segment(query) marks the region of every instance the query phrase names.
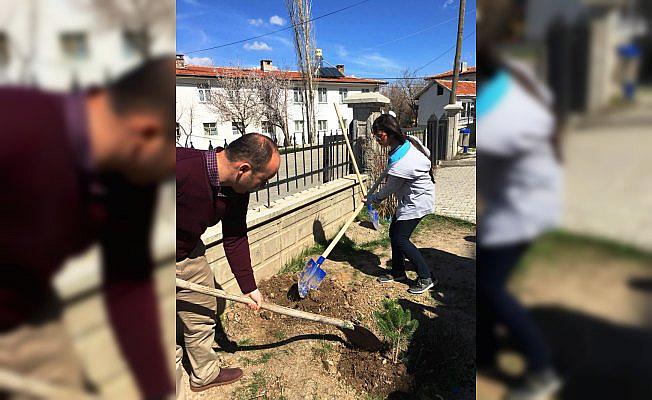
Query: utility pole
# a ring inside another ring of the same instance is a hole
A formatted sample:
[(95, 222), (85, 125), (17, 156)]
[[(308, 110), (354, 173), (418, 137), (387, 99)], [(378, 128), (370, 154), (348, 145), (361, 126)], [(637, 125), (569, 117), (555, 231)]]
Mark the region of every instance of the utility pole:
[(457, 145), (456, 140), (458, 127), (457, 126), (457, 115), (461, 110), (461, 106), (457, 104), (456, 93), (460, 69), (459, 65), (463, 38), (463, 31), (465, 10), (466, 0), (460, 0), (457, 37), (453, 69), (453, 77), (448, 105), (444, 107), (446, 113), (448, 118), (447, 141), (445, 160), (452, 160), (456, 154)]
[(457, 37), (455, 58), (454, 59), (453, 75), (452, 88), (449, 100), (449, 104), (456, 104), (456, 90), (459, 78), (460, 66), (460, 58), (463, 38), (463, 34), (464, 20), (466, 0), (460, 0)]

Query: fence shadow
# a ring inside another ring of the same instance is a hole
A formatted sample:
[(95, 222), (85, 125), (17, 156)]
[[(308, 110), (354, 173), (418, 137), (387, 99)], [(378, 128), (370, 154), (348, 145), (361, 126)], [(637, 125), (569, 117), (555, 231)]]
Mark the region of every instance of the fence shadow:
[(431, 273), (441, 282), (428, 294), (434, 300), (431, 305), (417, 303), (408, 299), (398, 299), (399, 304), (405, 309), (410, 310), (413, 317), (419, 321), (419, 326), (407, 350), (407, 363), (408, 373), (413, 374), (416, 384), (413, 393), (408, 394), (400, 392), (391, 393), (388, 399), (441, 398), (475, 398), (475, 327), (476, 319), (475, 304), (476, 300), (475, 287), (475, 260), (432, 248), (420, 249), (431, 268)]

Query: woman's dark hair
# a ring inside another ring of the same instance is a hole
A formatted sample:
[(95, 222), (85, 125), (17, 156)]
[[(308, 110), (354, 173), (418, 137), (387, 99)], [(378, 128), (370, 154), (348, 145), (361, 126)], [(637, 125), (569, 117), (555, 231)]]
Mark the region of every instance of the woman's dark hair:
[(386, 133), (390, 137), (396, 140), (403, 145), (407, 137), (403, 134), (399, 124), (396, 118), (389, 114), (383, 114), (376, 118), (372, 125), (372, 133), (376, 134), (377, 132), (382, 131)]

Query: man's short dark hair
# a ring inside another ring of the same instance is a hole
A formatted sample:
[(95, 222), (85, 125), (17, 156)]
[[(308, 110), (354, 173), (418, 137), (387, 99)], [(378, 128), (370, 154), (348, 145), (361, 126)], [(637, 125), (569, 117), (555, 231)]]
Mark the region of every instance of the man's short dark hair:
[(270, 161), (274, 153), (278, 151), (277, 147), (273, 141), (267, 136), (257, 133), (243, 134), (245, 135), (230, 143), (225, 149), (227, 158), (230, 162), (245, 161), (250, 164), (255, 172), (264, 169)]
[(165, 129), (170, 131), (170, 137), (175, 134), (172, 125), (175, 120), (175, 109), (176, 105), (175, 96), (176, 92), (175, 83), (175, 58), (171, 56), (161, 56), (147, 61), (126, 73), (108, 85), (107, 89), (113, 109), (120, 115), (127, 115), (133, 112), (153, 112), (160, 115), (165, 124)]

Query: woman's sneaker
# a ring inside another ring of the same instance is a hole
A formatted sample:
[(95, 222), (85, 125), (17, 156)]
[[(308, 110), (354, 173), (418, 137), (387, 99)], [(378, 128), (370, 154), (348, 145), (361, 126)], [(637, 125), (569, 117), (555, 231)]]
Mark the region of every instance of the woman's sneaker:
[(412, 294), (421, 294), (425, 292), (435, 286), (436, 280), (434, 281), (430, 278), (423, 279), (419, 277), (415, 282), (410, 285), (408, 292)]
[(401, 275), (395, 276), (391, 274), (388, 274), (381, 276), (377, 279), (379, 283), (400, 282), (408, 282), (408, 278), (405, 274)]

